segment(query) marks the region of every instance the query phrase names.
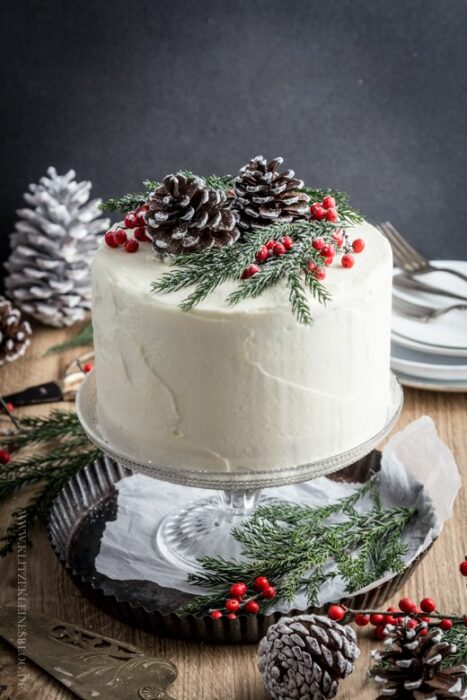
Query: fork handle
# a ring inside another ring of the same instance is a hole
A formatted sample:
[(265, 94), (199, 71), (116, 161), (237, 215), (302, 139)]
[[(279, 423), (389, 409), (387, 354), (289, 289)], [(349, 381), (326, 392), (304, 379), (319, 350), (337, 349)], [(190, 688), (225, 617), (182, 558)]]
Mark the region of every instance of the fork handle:
[(426, 270), (430, 272), (435, 271), (444, 272), (452, 274), (466, 282), (467, 282), (467, 275), (459, 271), (450, 268), (440, 267), (432, 265)]

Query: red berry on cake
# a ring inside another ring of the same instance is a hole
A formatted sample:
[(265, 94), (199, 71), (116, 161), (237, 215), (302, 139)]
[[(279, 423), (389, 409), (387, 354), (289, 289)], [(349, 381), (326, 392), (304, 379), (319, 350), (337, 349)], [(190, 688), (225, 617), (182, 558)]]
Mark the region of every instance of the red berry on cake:
[(149, 237), (146, 234), (146, 229), (144, 226), (140, 226), (134, 229), (134, 236), (137, 240), (142, 242), (146, 242), (150, 241)]
[(274, 255), (279, 256), (283, 255), (286, 253), (286, 249), (283, 243), (279, 242), (276, 242), (273, 248), (273, 251)]
[(308, 270), (312, 271), (316, 269), (316, 263), (311, 260), (310, 259), (307, 263), (307, 266)]
[(128, 239), (126, 231), (122, 229), (119, 229), (114, 232), (114, 238), (118, 245), (123, 245)]
[(335, 231), (337, 232), (333, 233), (332, 237), (337, 247), (342, 247), (344, 239), (342, 231)]
[(315, 203), (310, 206), (310, 210), (312, 217), (318, 220), (322, 220), (326, 215), (326, 209), (321, 205), (322, 204), (318, 202), (316, 203)]
[(317, 267), (314, 271), (314, 275), (317, 280), (322, 281), (324, 280), (326, 276), (326, 272), (323, 268), (319, 267)]
[(139, 247), (139, 242), (133, 239), (129, 239), (126, 243), (124, 247), (126, 252), (129, 253), (133, 253), (137, 251)]
[(325, 213), (326, 219), (330, 222), (335, 223), (339, 221), (340, 218), (336, 209), (335, 208), (331, 208), (326, 210), (326, 215)]
[(113, 248), (117, 248), (118, 244), (115, 238), (114, 232), (109, 230), (105, 234), (104, 238), (105, 242), (109, 247)]
[(269, 258), (269, 251), (266, 245), (262, 245), (258, 251), (256, 255), (256, 259), (258, 262), (262, 262)]
[(244, 270), (241, 276), (241, 279), (248, 279), (257, 274), (260, 270), (259, 266), (255, 264), (252, 264)]
[(331, 244), (326, 244), (321, 248), (320, 252), (321, 256), (326, 257), (324, 258), (332, 257), (336, 254), (336, 250), (334, 246)]
[(321, 237), (316, 237), (312, 242), (312, 247), (316, 250), (320, 251), (325, 245), (325, 240)]
[(139, 224), (137, 217), (134, 212), (130, 212), (125, 215), (124, 220), (124, 224), (126, 228), (134, 228), (138, 226)]
[(246, 603), (245, 607), (245, 611), (248, 613), (253, 614), (257, 614), (259, 611), (259, 607), (258, 603), (254, 600), (251, 600)]
[(334, 257), (333, 256), (329, 256), (324, 259), (324, 264), (327, 266), (331, 265), (333, 263), (334, 259)]
[(271, 239), (266, 243), (266, 247), (268, 250), (272, 250), (276, 242), (275, 240)]
[(328, 209), (335, 208), (336, 204), (336, 202), (335, 198), (329, 195), (327, 195), (322, 199), (322, 204), (325, 209)]
[(281, 240), (282, 243), (286, 250), (290, 250), (293, 247), (294, 243), (293, 239), (290, 236), (286, 235)]
[(352, 255), (350, 254), (344, 254), (341, 259), (341, 263), (344, 268), (349, 268), (353, 267), (354, 263), (354, 259)]
[(363, 251), (365, 247), (365, 243), (363, 239), (355, 239), (352, 244), (353, 251), (356, 253), (359, 253)]

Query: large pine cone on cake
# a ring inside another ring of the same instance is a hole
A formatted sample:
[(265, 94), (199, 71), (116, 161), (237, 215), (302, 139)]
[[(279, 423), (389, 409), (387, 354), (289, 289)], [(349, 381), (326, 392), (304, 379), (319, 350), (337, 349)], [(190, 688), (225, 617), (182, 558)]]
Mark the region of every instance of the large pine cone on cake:
[(259, 658), (259, 668), (263, 675), (265, 686), (274, 700), (288, 700), (293, 697), (302, 700), (322, 700), (336, 696), (339, 680), (352, 673), (355, 661), (359, 655), (355, 632), (348, 626), (340, 625), (326, 617), (317, 615), (301, 615), (296, 617), (283, 618), (269, 628), (267, 634), (260, 643), (258, 650)]
[(236, 195), (235, 207), (238, 211), (240, 217), (239, 226), (245, 230), (265, 227), (275, 223), (289, 223), (295, 220), (307, 218), (309, 214), (309, 198), (307, 194), (300, 191), (304, 185), (303, 181), (295, 178), (294, 171), (290, 170), (279, 172), (278, 168), (284, 160), (278, 157), (269, 162), (261, 155), (254, 158), (242, 168), (234, 183)]
[(22, 320), (21, 313), (18, 309), (13, 307), (11, 303), (5, 298), (0, 295), (0, 365), (14, 360), (23, 355), (30, 343), (31, 327), (27, 321)]
[(369, 672), (382, 689), (378, 697), (382, 700), (388, 695), (401, 700), (434, 700), (463, 699), (467, 698), (467, 666), (463, 665), (453, 667), (445, 666), (444, 659), (455, 651), (455, 645), (444, 639), (442, 631), (438, 628), (426, 632), (426, 623), (414, 629), (408, 629), (403, 626), (395, 627), (386, 643), (390, 645), (387, 650), (374, 652), (373, 656), (378, 663)]
[(237, 216), (231, 209), (225, 191), (209, 189), (204, 180), (196, 176), (188, 177), (182, 174), (165, 176), (162, 184), (150, 196), (148, 203), (149, 209), (146, 213), (147, 235), (151, 237), (155, 251), (164, 254), (175, 254), (196, 252), (214, 246), (218, 247), (232, 244), (238, 239)]

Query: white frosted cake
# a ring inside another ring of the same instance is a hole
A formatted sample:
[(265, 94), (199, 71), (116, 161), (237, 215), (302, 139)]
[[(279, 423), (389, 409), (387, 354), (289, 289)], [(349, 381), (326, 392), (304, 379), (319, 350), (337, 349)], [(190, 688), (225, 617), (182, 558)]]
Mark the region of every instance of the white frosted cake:
[(180, 303), (193, 290), (185, 289), (169, 293), (153, 292), (150, 287), (173, 268), (155, 252), (151, 243), (140, 243), (138, 251), (131, 255), (102, 243), (93, 262), (93, 315), (98, 418), (101, 431), (110, 444), (135, 457), (175, 469), (185, 467), (215, 471), (262, 470), (301, 465), (345, 451), (369, 439), (383, 428), (388, 414), (392, 262), (390, 246), (373, 226), (363, 223), (347, 229), (349, 245), (356, 238), (365, 240), (365, 249), (350, 270), (337, 263), (326, 268), (326, 286), (333, 298), (325, 305), (306, 291), (313, 322), (307, 325), (299, 322), (292, 312), (285, 279), (266, 288), (259, 296), (246, 298), (231, 307), (225, 300), (240, 282), (226, 280), (189, 312), (180, 310)]

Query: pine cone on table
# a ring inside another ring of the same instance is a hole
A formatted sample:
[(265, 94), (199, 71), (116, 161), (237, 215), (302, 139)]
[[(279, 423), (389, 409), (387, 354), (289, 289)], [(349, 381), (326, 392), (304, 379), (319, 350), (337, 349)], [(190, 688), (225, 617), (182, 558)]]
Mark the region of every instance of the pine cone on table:
[(237, 200), (234, 205), (240, 216), (239, 226), (246, 230), (265, 227), (275, 223), (290, 223), (298, 219), (306, 219), (309, 214), (309, 198), (307, 194), (300, 191), (304, 185), (303, 181), (294, 177), (294, 171), (290, 170), (279, 172), (278, 168), (284, 160), (279, 156), (269, 162), (261, 155), (254, 158), (242, 168), (234, 183)]
[(236, 214), (231, 210), (225, 192), (209, 188), (203, 179), (195, 176), (186, 176), (182, 174), (166, 175), (162, 184), (150, 196), (148, 203), (149, 209), (146, 213), (147, 235), (152, 239), (155, 250), (163, 254), (174, 254), (198, 252), (212, 246), (218, 247), (233, 244), (239, 237)]
[(294, 698), (301, 700), (322, 700), (335, 697), (339, 680), (352, 673), (354, 663), (360, 654), (356, 642), (356, 636), (352, 628), (338, 624), (326, 617), (311, 614), (284, 618), (269, 628), (258, 649), (259, 659), (259, 669), (263, 674), (264, 684), (274, 700), (287, 700)]
[(373, 678), (382, 687), (377, 699), (381, 700), (389, 696), (402, 700), (438, 700), (467, 699), (467, 666), (446, 667), (442, 665), (444, 658), (456, 650), (455, 645), (443, 639), (443, 632), (438, 628), (433, 628), (424, 636), (427, 625), (423, 623), (414, 629), (408, 629), (404, 626), (398, 626), (392, 630), (386, 644), (390, 648), (382, 651), (374, 652), (373, 656), (378, 663), (369, 671)]
[(12, 306), (12, 304), (5, 298), (0, 295), (0, 366), (7, 362), (12, 361), (23, 355), (30, 344), (30, 337), (32, 333), (30, 325), (27, 321), (22, 320), (20, 311)]

